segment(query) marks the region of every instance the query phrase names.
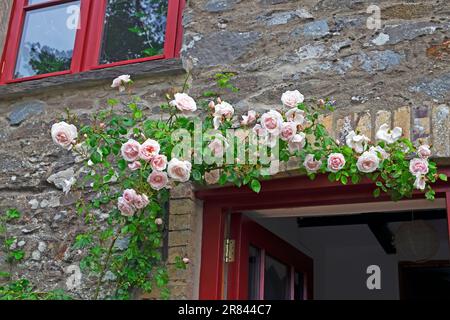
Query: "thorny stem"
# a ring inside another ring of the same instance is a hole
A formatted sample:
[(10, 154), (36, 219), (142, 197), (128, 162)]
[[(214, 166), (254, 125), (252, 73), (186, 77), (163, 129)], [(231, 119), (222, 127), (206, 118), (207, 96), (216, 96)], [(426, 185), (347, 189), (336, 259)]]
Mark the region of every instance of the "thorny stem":
[(103, 279), (106, 273), (106, 270), (108, 266), (110, 258), (111, 258), (113, 248), (117, 239), (117, 236), (115, 236), (112, 240), (108, 250), (106, 259), (102, 269), (101, 273), (97, 282), (97, 285), (94, 297), (94, 300), (98, 300), (102, 279)]

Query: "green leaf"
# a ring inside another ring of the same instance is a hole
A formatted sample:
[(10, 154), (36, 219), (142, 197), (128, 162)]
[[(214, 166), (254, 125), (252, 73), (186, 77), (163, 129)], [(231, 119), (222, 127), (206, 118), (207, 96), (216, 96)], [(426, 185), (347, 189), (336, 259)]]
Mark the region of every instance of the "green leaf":
[(380, 188), (378, 188), (374, 190), (373, 195), (376, 199), (377, 198), (379, 197), (381, 192)]
[(6, 211), (6, 216), (8, 220), (19, 219), (21, 214), (20, 213), (17, 209), (10, 209)]
[(251, 182), (250, 186), (253, 191), (257, 193), (259, 193), (261, 189), (261, 185), (259, 181), (255, 179), (254, 178)]
[(193, 170), (192, 173), (192, 175), (195, 181), (200, 181), (202, 179), (202, 175), (200, 171), (198, 170)]
[(98, 163), (102, 162), (102, 156), (99, 152), (95, 151), (96, 152), (93, 152), (90, 158), (91, 160), (94, 164), (98, 164)]
[(443, 181), (447, 181), (448, 179), (447, 175), (443, 174), (439, 174), (439, 179)]
[(122, 171), (124, 171), (127, 167), (127, 162), (123, 159), (122, 159), (118, 161), (118, 168)]

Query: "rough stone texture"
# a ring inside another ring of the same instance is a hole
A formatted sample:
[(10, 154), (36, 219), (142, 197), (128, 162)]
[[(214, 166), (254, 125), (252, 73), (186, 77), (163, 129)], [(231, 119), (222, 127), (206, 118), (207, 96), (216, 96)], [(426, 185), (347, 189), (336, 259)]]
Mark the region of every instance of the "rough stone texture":
[[(183, 67), (189, 71), (190, 94), (197, 96), (205, 90), (215, 89), (212, 78), (216, 72), (231, 71), (238, 74), (233, 81), (240, 91), (223, 95), (236, 106), (239, 115), (251, 108), (261, 111), (280, 106), (280, 95), (286, 90), (299, 89), (309, 102), (326, 97), (336, 101), (336, 112), (323, 116), (323, 122), (334, 137), (342, 142), (349, 130), (359, 129), (373, 138), (379, 125), (385, 123), (402, 127), (406, 137), (426, 140), (433, 145), (436, 158), (450, 158), (450, 65), (447, 61), (427, 54), (428, 50), (450, 38), (450, 2), (430, 0), (419, 1), (399, 0), (394, 3), (390, 0), (240, 0), (197, 0), (188, 2), (183, 19), (185, 30), (181, 55)], [(86, 227), (75, 213), (73, 205), (83, 194), (75, 193), (63, 194), (60, 173), (76, 166), (76, 158), (53, 145), (49, 133), (50, 125), (62, 115), (66, 106), (83, 120), (113, 96), (125, 101), (126, 94), (121, 95), (109, 88), (111, 78), (120, 73), (140, 73), (134, 91), (142, 100), (146, 116), (159, 117), (158, 105), (165, 100), (164, 93), (180, 90), (186, 77), (180, 73), (180, 61), (136, 65), (66, 77), (59, 77), (0, 87), (0, 211), (16, 206), (26, 214), (12, 229), (26, 253), (24, 262), (18, 265), (15, 273), (36, 280), (40, 290), (69, 287), (79, 298), (88, 298), (92, 292), (88, 275), (82, 274), (80, 279), (75, 268), (84, 253), (72, 249), (73, 239)], [(169, 264), (178, 255), (189, 257), (191, 261), (186, 271), (175, 271), (171, 265), (171, 286), (173, 298), (196, 298), (201, 244), (201, 211), (190, 184), (172, 190), (169, 224)], [(382, 11), (383, 25), (381, 30), (368, 30), (366, 8), (372, 4), (379, 5)], [(0, 1), (0, 49), (6, 33), (8, 12), (13, 0)], [(30, 112), (17, 111), (17, 106), (31, 104), (41, 100), (46, 107)], [(295, 165), (295, 158), (280, 165), (280, 171)], [(0, 255), (0, 268), (5, 264)], [(98, 212), (99, 220), (106, 214)], [(120, 244), (126, 247), (126, 238)], [(11, 117), (17, 119), (14, 126)]]

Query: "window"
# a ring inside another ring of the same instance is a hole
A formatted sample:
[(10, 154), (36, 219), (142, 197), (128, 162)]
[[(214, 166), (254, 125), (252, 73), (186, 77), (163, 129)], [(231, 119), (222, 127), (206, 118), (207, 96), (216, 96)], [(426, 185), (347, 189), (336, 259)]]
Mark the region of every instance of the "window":
[(0, 84), (37, 79), (50, 76), (75, 73), (113, 66), (159, 59), (170, 59), (178, 56), (181, 43), (181, 14), (185, 0), (20, 0), (16, 0), (13, 6), (9, 28), (1, 63)]

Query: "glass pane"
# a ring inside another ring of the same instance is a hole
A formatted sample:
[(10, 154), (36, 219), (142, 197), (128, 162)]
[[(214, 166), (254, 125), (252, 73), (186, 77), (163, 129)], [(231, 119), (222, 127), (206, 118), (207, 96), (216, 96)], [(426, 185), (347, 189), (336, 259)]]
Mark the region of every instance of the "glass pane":
[(99, 64), (105, 64), (153, 56), (162, 54), (164, 45), (166, 27), (168, 4), (168, 0), (137, 0), (133, 1), (125, 0), (109, 0), (107, 6), (105, 19), (101, 53)]
[(264, 300), (290, 300), (289, 283), (289, 268), (284, 264), (267, 255), (265, 259), (264, 289)]
[(28, 0), (28, 5), (32, 5), (46, 2), (51, 1), (49, 0)]
[(254, 247), (250, 246), (249, 251), (249, 262), (248, 285), (248, 299), (253, 300), (259, 300), (260, 286), (260, 259), (261, 255), (260, 250)]
[(80, 1), (75, 1), (68, 3), (30, 11), (26, 14), (23, 31), (14, 77), (20, 78), (43, 74), (60, 71), (69, 70), (71, 64), (76, 33), (78, 24)]
[(303, 273), (295, 272), (294, 281), (294, 300), (304, 300), (304, 275)]

